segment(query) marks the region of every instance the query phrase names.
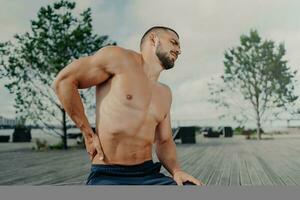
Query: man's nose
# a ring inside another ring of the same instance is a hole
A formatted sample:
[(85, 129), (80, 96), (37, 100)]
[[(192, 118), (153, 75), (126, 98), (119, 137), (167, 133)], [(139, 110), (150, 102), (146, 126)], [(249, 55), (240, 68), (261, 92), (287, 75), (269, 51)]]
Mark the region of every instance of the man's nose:
[(177, 55), (180, 55), (181, 53), (181, 51), (178, 47), (175, 51)]

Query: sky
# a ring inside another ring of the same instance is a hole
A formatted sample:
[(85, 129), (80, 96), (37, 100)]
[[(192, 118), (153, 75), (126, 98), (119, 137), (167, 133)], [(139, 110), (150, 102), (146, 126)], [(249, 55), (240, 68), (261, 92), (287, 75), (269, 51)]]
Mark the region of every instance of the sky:
[[(287, 51), (286, 56), (289, 65), (293, 70), (300, 69), (300, 58), (299, 54), (300, 46), (300, 14), (299, 10), (300, 0), (176, 0), (109, 0), (76, 0), (78, 13), (91, 6), (95, 34), (109, 35), (111, 39), (117, 42), (119, 46), (137, 51), (139, 51), (139, 41), (144, 32), (150, 27), (156, 25), (162, 25), (171, 27), (179, 32), (182, 52), (172, 70), (164, 71), (159, 80), (168, 85), (172, 89), (173, 99), (171, 110), (171, 118), (175, 121), (200, 121), (209, 123), (219, 121), (218, 116), (225, 111), (216, 109), (215, 105), (208, 102), (209, 92), (207, 84), (213, 78), (217, 81), (224, 69), (223, 60), (225, 51), (239, 44), (239, 38), (241, 34), (248, 34), (251, 29), (256, 29), (263, 39), (271, 39), (277, 43), (284, 42)], [(39, 8), (55, 1), (37, 0), (0, 0), (0, 5), (6, 5), (0, 7), (0, 41), (8, 41), (17, 33), (22, 33), (30, 30), (30, 20), (36, 18), (36, 14)], [(3, 86), (6, 80), (0, 80), (0, 115), (14, 118), (13, 97)], [(296, 94), (300, 94), (300, 86), (296, 85)], [(299, 72), (296, 78), (299, 82), (300, 78)]]

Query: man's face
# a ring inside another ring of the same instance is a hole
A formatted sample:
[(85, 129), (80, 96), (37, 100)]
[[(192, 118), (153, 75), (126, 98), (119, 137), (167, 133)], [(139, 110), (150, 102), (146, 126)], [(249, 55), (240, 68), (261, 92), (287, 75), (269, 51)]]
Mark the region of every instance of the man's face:
[(177, 35), (171, 31), (165, 31), (160, 34), (159, 41), (158, 45), (156, 49), (156, 54), (161, 63), (161, 64), (165, 70), (167, 70), (173, 68), (176, 60), (179, 54), (181, 53), (179, 41)]

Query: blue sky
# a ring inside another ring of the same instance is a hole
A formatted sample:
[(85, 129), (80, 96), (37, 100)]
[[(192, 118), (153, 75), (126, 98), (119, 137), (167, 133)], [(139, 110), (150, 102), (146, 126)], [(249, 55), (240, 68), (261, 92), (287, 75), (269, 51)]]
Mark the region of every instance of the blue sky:
[[(154, 25), (163, 25), (172, 27), (180, 34), (182, 50), (182, 54), (179, 58), (174, 69), (162, 73), (160, 81), (169, 85), (173, 91), (173, 102), (171, 112), (174, 120), (190, 120), (194, 119), (211, 120), (215, 119), (223, 112), (215, 109), (207, 100), (209, 94), (207, 84), (209, 80), (220, 76), (223, 70), (223, 55), (225, 50), (238, 44), (240, 34), (247, 34), (251, 28), (256, 28), (262, 37), (285, 43), (287, 51), (286, 58), (293, 69), (300, 69), (300, 58), (299, 54), (300, 46), (300, 1), (296, 0), (177, 0), (154, 0), (150, 1), (142, 0), (116, 0), (112, 1), (98, 0), (77, 0), (77, 12), (80, 12), (88, 7), (92, 8), (94, 31), (99, 34), (107, 34), (121, 46), (138, 51), (139, 41), (145, 30)], [(0, 0), (0, 24), (1, 28), (0, 35), (0, 41), (10, 40), (15, 33), (21, 33), (30, 30), (30, 20), (35, 18), (39, 8), (52, 2), (44, 0)], [(6, 80), (0, 80), (0, 115), (14, 118), (13, 98), (3, 86)], [(300, 94), (299, 85), (297, 85), (297, 94)], [(296, 79), (300, 80), (299, 72)]]

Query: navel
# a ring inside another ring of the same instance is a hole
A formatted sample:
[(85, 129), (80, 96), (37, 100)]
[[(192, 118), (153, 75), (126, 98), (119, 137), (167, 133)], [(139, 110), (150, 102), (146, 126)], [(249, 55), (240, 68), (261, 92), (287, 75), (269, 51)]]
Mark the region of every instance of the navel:
[(132, 99), (132, 95), (128, 94), (127, 93), (126, 97), (129, 101), (130, 100)]

